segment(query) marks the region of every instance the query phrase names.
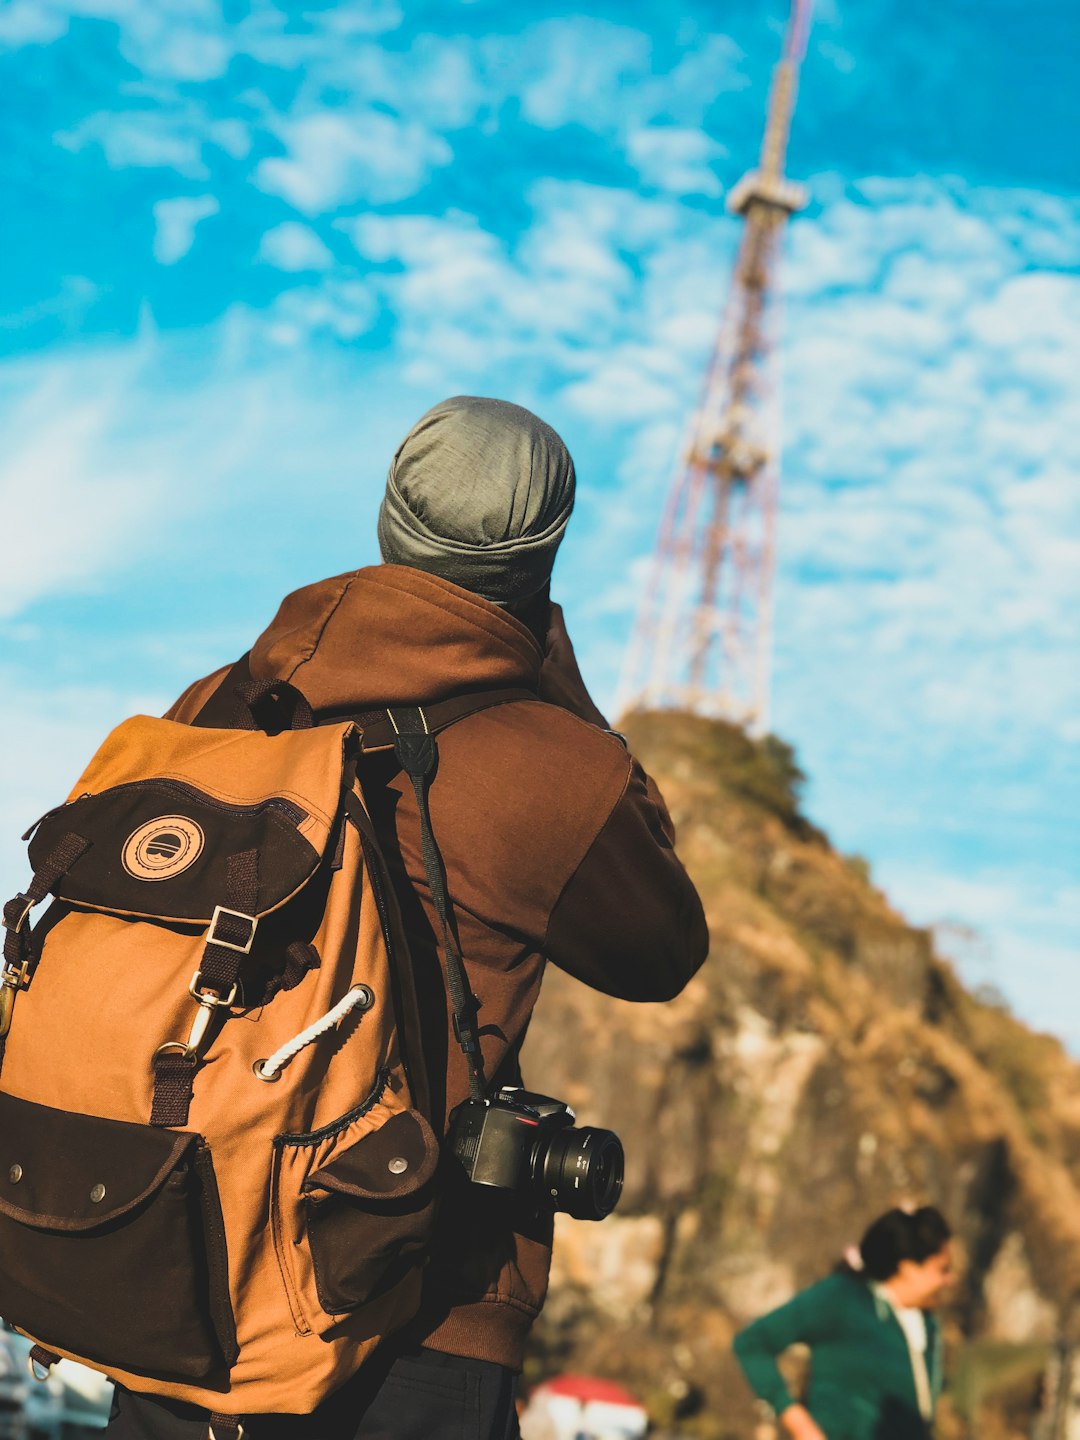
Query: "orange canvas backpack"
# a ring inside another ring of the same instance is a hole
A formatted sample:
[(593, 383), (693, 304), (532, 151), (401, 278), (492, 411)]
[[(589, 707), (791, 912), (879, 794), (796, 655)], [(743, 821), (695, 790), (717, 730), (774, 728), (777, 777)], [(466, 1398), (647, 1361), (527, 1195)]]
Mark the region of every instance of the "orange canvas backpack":
[[(274, 732), (194, 726), (141, 716), (125, 721), (106, 739), (67, 800), (34, 827), (30, 848), (33, 881), (4, 911), (5, 943), (0, 1009), (0, 1314), (35, 1340), (38, 1362), (65, 1355), (102, 1370), (128, 1387), (199, 1404), (223, 1432), (245, 1413), (307, 1413), (414, 1313), (437, 1199), (439, 1146), (431, 1127), (413, 980), (396, 907), (357, 776), (363, 737), (353, 722), (313, 726), (303, 698), (286, 685), (248, 686), (249, 705), (291, 710), (295, 727)], [(419, 790), (434, 753), (422, 711), (406, 762)], [(479, 1058), (465, 997), (451, 993), (466, 1049)], [(54, 902), (31, 930), (31, 910), (51, 894)]]

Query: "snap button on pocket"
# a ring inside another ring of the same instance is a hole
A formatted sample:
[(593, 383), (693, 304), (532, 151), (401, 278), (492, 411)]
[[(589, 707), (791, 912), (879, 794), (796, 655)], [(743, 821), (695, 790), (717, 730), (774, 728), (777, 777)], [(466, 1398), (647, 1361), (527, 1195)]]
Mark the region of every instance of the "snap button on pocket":
[(10, 1168), (8, 1177), (11, 1184), (15, 1184), (19, 1183), (23, 1176), (23, 1169), (21, 1165), (17, 1163)]
[(408, 1161), (403, 1157), (394, 1157), (388, 1163), (388, 1168), (391, 1173), (396, 1174), (401, 1174), (408, 1169)]
[(103, 1183), (97, 1183), (92, 1188), (90, 1192), (90, 1199), (92, 1203), (98, 1204), (105, 1198), (106, 1188)]

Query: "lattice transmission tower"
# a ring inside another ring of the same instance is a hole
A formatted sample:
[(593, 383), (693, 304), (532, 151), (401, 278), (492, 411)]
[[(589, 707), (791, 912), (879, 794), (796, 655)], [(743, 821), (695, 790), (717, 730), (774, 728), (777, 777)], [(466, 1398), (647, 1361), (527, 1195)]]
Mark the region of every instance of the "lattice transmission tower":
[(805, 190), (784, 177), (785, 160), (812, 0), (793, 0), (781, 58), (774, 69), (758, 169), (748, 172), (730, 192), (726, 207), (743, 220), (742, 235), (716, 345), (676, 465), (649, 576), (626, 659), (620, 686), (620, 713), (637, 708), (679, 708), (736, 721), (757, 733), (767, 729), (780, 449), (777, 360), (779, 242), (788, 217), (806, 205)]

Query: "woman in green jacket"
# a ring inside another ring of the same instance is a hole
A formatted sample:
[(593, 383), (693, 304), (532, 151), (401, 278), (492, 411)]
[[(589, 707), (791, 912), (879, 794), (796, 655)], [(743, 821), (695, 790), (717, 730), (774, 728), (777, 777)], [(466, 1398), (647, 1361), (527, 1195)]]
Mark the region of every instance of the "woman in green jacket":
[[(734, 1351), (756, 1393), (772, 1406), (792, 1440), (928, 1440), (942, 1379), (940, 1333), (931, 1311), (953, 1279), (949, 1226), (935, 1208), (889, 1210), (870, 1226), (851, 1260), (834, 1273), (742, 1330), (735, 1338)], [(807, 1405), (794, 1402), (775, 1362), (783, 1350), (798, 1342), (808, 1346), (812, 1355)]]

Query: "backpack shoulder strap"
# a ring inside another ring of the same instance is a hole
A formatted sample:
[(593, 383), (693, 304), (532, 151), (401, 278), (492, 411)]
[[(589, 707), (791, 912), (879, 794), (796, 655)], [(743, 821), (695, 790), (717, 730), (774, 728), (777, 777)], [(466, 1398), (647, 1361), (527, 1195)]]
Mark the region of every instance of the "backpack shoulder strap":
[[(428, 735), (436, 735), (470, 715), (513, 702), (538, 699), (536, 692), (522, 688), (504, 688), (466, 694), (422, 707)], [(415, 711), (416, 707), (391, 707), (360, 714), (339, 717), (352, 719), (362, 729), (362, 747), (365, 753), (395, 747), (398, 735), (389, 716)], [(320, 712), (319, 722), (324, 718)]]
[[(351, 721), (362, 730), (362, 748), (365, 753), (394, 748), (396, 737), (385, 707), (362, 712), (351, 709), (319, 711), (312, 716), (307, 702), (299, 690), (288, 682), (258, 682), (253, 679), (249, 666), (249, 656), (246, 652), (228, 671), (191, 723), (196, 726), (221, 729), (254, 728), (269, 708), (287, 708), (286, 725), (274, 715), (275, 728), (305, 728), (312, 723), (327, 724)], [(520, 687), (469, 692), (423, 708), (430, 734), (438, 734), (460, 720), (480, 711), (521, 700), (538, 700), (535, 691)]]

